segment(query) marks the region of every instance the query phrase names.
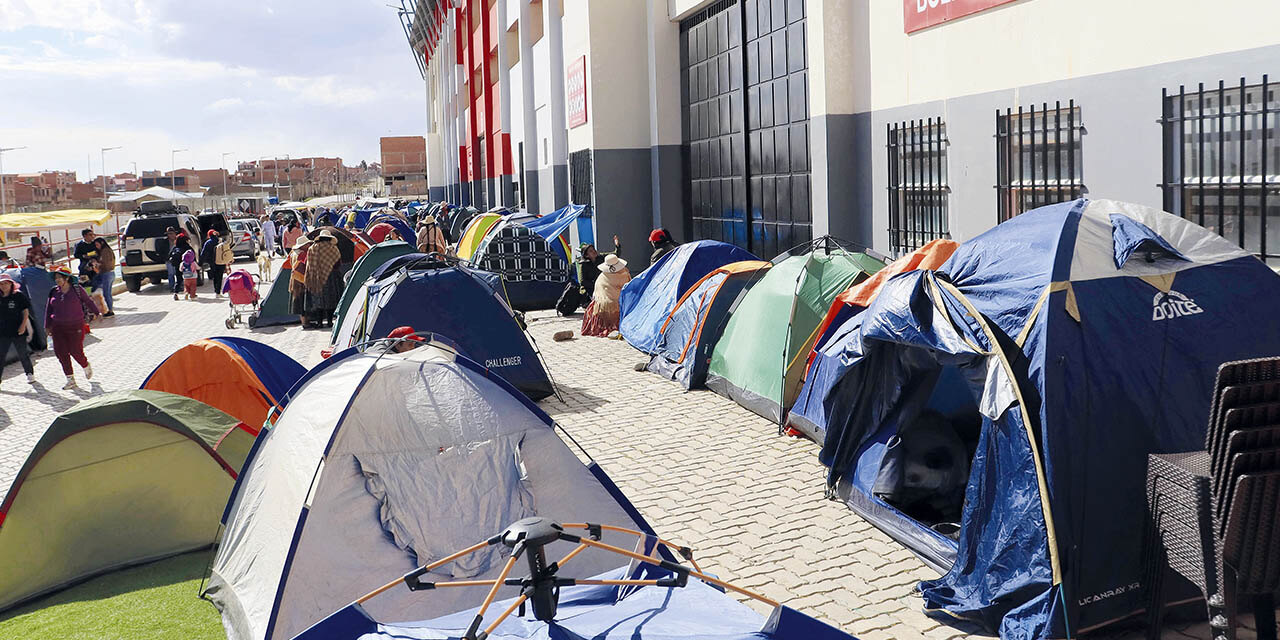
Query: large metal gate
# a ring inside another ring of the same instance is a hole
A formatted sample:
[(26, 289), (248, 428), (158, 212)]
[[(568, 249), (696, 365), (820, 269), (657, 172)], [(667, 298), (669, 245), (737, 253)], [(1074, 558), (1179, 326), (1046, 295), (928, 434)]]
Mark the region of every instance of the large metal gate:
[(766, 258), (811, 239), (805, 0), (721, 0), (681, 23), (681, 53), (686, 231), (692, 238), (721, 240), (742, 246)]

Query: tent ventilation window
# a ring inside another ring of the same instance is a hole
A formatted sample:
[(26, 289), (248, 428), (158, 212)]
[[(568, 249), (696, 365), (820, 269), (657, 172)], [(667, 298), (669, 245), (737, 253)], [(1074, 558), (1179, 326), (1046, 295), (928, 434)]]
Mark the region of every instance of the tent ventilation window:
[(1163, 208), (1227, 238), (1274, 267), (1280, 264), (1280, 133), (1276, 130), (1280, 104), (1275, 87), (1264, 74), (1261, 83), (1250, 85), (1241, 77), (1238, 86), (1228, 87), (1220, 80), (1217, 87), (1208, 89), (1201, 83), (1192, 91), (1181, 85), (1176, 91), (1162, 90), (1163, 113), (1160, 120), (1163, 130)]
[(950, 238), (949, 231), (947, 153), (948, 142), (945, 125), (941, 118), (886, 124), (889, 177), (888, 191), (890, 219), (889, 238), (890, 249), (896, 257), (915, 250), (932, 240)]
[(1081, 150), (1084, 128), (1079, 107), (1071, 100), (1065, 108), (1059, 100), (1051, 110), (1045, 102), (1038, 111), (1033, 104), (1027, 112), (1020, 106), (1016, 112), (1010, 109), (996, 110), (997, 192), (999, 221), (1003, 222), (1025, 211), (1052, 204), (1077, 199), (1085, 193)]

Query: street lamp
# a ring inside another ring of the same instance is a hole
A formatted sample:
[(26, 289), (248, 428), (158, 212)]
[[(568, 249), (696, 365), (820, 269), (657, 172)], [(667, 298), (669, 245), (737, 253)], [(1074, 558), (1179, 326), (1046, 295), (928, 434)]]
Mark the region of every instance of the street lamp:
[(102, 166), (103, 178), (102, 180), (103, 188), (104, 208), (107, 208), (107, 203), (108, 201), (106, 179), (107, 177), (105, 163), (105, 153), (108, 151), (118, 150), (124, 147), (119, 146), (100, 148)]
[(223, 196), (224, 200), (224, 209), (229, 210), (229, 197), (227, 185), (227, 172), (225, 166), (225, 160), (228, 155), (233, 155), (235, 152), (223, 152), (221, 155), (221, 166), (223, 174), (223, 180), (224, 192)]
[(174, 188), (176, 185), (176, 160), (175, 162), (176, 153), (189, 151), (190, 150), (185, 148), (183, 149), (179, 149), (171, 150), (171, 180), (170, 189), (176, 191)]
[(5, 152), (25, 149), (28, 147), (23, 146), (6, 148), (0, 147), (0, 215), (6, 213), (4, 184), (3, 155)]

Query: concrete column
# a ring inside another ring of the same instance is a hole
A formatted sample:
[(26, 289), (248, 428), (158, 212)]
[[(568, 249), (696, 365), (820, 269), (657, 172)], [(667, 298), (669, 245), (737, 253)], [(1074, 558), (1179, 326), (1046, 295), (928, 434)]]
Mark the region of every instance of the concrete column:
[(563, 45), (561, 0), (543, 0), (545, 34), (548, 39), (548, 50), (550, 87), (549, 102), (551, 124), (550, 141), (551, 154), (550, 163), (554, 207), (557, 209), (567, 205), (570, 201), (567, 159), (567, 120), (565, 102), (565, 67)]
[(647, 65), (649, 92), (649, 128), (652, 204), (652, 226), (665, 228), (671, 231), (680, 242), (690, 240), (691, 229), (686, 228), (683, 201), (684, 180), (682, 158), (683, 153), (680, 75), (679, 71), (680, 59), (679, 25), (668, 18), (668, 0), (646, 0)]
[[(498, 27), (498, 65), (501, 139), (497, 149), (505, 163), (513, 158), (510, 135), (512, 124), (511, 120), (510, 57), (506, 34), (508, 0), (497, 0)], [(515, 201), (513, 179), (514, 168), (508, 167), (508, 170), (501, 173), (500, 194), (499, 203), (504, 206), (513, 208), (518, 205)]]
[(531, 19), (530, 0), (511, 0), (519, 4), (519, 33), (521, 56), (524, 162), (525, 171), (522, 177), (522, 190), (525, 196), (527, 210), (531, 213), (542, 213), (539, 206), (538, 161), (538, 131), (535, 104), (535, 78), (530, 25)]
[(428, 199), (433, 202), (443, 200), (447, 183), (444, 173), (446, 165), (444, 160), (443, 123), (442, 105), (444, 96), (440, 93), (438, 56), (433, 56), (427, 66), (425, 79), (427, 112), (427, 133), (426, 138)]
[(868, 3), (861, 0), (808, 0), (807, 11), (809, 103), (810, 107), (811, 191), (814, 236), (829, 234), (866, 246), (872, 246), (876, 231), (872, 227), (872, 191), (859, 186), (869, 180), (873, 159), (869, 118), (855, 118), (856, 103), (869, 97), (868, 75), (865, 71), (870, 57), (867, 24)]

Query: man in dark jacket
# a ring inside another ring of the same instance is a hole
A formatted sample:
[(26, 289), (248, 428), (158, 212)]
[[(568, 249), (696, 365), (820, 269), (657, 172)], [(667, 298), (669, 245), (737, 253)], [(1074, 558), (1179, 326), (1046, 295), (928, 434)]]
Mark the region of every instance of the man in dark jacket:
[(82, 240), (75, 245), (73, 252), (73, 257), (79, 260), (78, 270), (81, 275), (87, 275), (91, 277), (96, 277), (96, 272), (91, 268), (90, 264), (94, 258), (96, 258), (98, 253), (95, 244), (96, 237), (92, 229), (84, 229), (82, 232)]
[(655, 264), (665, 255), (674, 249), (678, 246), (674, 241), (668, 231), (661, 228), (653, 230), (649, 236), (649, 240), (653, 249), (651, 256), (650, 265)]
[[(170, 251), (168, 257), (168, 263), (175, 273), (181, 274), (183, 255), (192, 248), (185, 233), (178, 233), (175, 239), (171, 244)], [(180, 292), (183, 290), (183, 278), (177, 276), (173, 290), (174, 299), (177, 300)]]

